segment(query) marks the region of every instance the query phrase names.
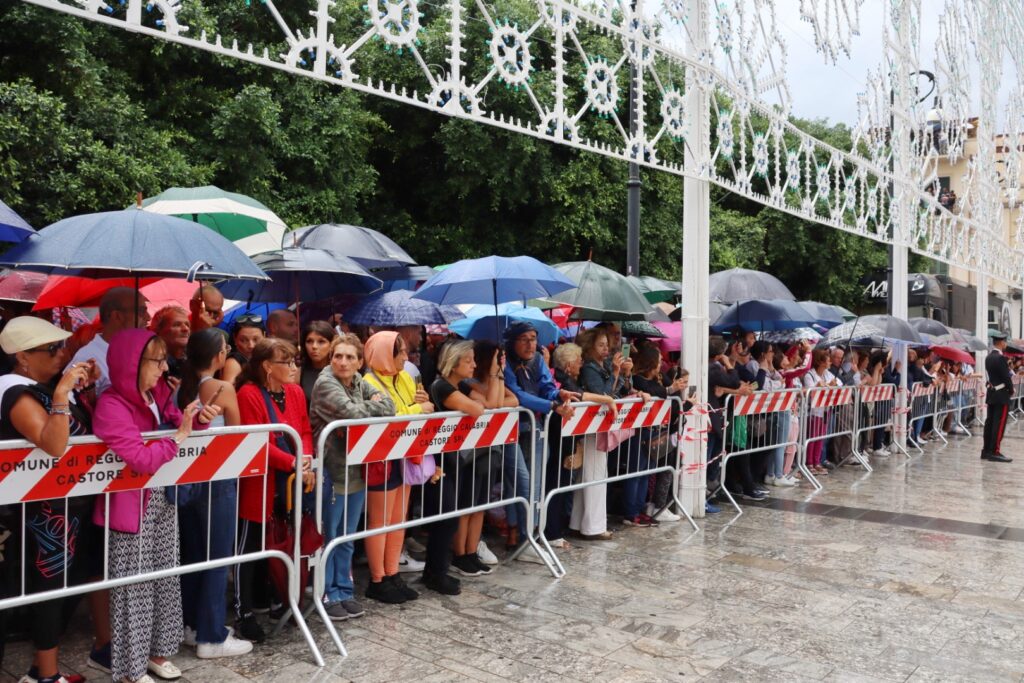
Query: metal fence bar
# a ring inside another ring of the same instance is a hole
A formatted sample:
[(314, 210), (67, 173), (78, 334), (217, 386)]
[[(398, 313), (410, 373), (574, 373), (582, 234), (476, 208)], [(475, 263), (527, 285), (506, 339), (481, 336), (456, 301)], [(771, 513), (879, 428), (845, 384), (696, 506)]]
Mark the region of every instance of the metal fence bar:
[[(777, 449), (795, 445), (800, 453), (805, 420), (803, 418), (804, 404), (800, 389), (786, 389), (782, 390), (755, 392), (749, 395), (728, 395), (725, 405), (725, 425), (723, 430), (720, 485), (712, 494), (723, 493), (740, 516), (743, 511), (726, 485), (729, 461), (741, 456), (747, 456), (758, 453), (766, 453), (769, 458)], [(801, 427), (796, 441), (790, 440), (788, 429), (783, 430), (783, 425), (789, 423), (780, 418), (780, 414), (787, 413), (791, 418), (795, 407)], [(803, 458), (797, 458), (797, 465), (809, 482), (818, 487), (816, 479), (808, 469)]]
[[(326, 572), (333, 554), (344, 545), (363, 539), (457, 518), (511, 505), (521, 505), (528, 521), (525, 542), (540, 556), (554, 575), (557, 570), (538, 546), (534, 531), (535, 516), (531, 495), (537, 473), (531, 467), (529, 491), (522, 491), (515, 480), (507, 481), (504, 459), (517, 456), (520, 420), (525, 420), (535, 434), (534, 413), (523, 408), (487, 410), (481, 417), (475, 418), (459, 412), (448, 412), (332, 421), (322, 430), (316, 444), (318, 467), (318, 493), (324, 490), (325, 459), (329, 438), (344, 439), (345, 474), (343, 482), (332, 482), (336, 492), (338, 483), (345, 493), (332, 495), (362, 495), (368, 517), (363, 521), (350, 519), (347, 503), (342, 514), (341, 527), (345, 532), (332, 538), (325, 533), (325, 544), (310, 560), (314, 567), (314, 606), (342, 656), (347, 656), (347, 650), (325, 607)], [(422, 485), (410, 487), (405, 483), (406, 461), (423, 460), (432, 458), (439, 476)], [(379, 488), (393, 479), (403, 481), (398, 488), (404, 493), (389, 504), (388, 495), (376, 496), (373, 505), (383, 504), (383, 508), (374, 510), (370, 521), (371, 493), (380, 494)], [(500, 471), (502, 493), (494, 497), (495, 484), (490, 476)], [(318, 523), (323, 530), (323, 497), (318, 502)], [(419, 510), (419, 515), (406, 519), (409, 505)], [(533, 444), (529, 444), (529, 461), (533, 462)], [(393, 472), (398, 466), (404, 469), (400, 476)]]
[(934, 407), (935, 386), (931, 384), (927, 385), (921, 382), (914, 382), (910, 389), (910, 407), (907, 434), (908, 444), (919, 451), (923, 451), (920, 439), (920, 434), (923, 429), (923, 422), (934, 414)]
[[(63, 457), (53, 458), (25, 440), (0, 441), (0, 506), (20, 506), (20, 555), (22, 568), (19, 594), (0, 599), (0, 610), (176, 576), (261, 560), (273, 559), (283, 562), (288, 575), (288, 603), (318, 666), (324, 666), (324, 660), (297, 605), (301, 592), (298, 566), (302, 506), (296, 505), (291, 518), (296, 539), (291, 553), (267, 547), (265, 535), (258, 551), (239, 553), (233, 538), (231, 545), (237, 552), (227, 557), (211, 558), (209, 538), (205, 560), (172, 567), (139, 571), (128, 576), (110, 577), (110, 496), (115, 493), (138, 491), (187, 484), (207, 484), (208, 502), (211, 482), (260, 478), (265, 492), (267, 478), (274, 475), (268, 463), (268, 434), (281, 432), (295, 445), (295, 452), (301, 454), (302, 442), (298, 433), (286, 424), (272, 424), (212, 428), (195, 432), (179, 446), (178, 456), (151, 475), (135, 473), (96, 437), (73, 437)], [(27, 506), (35, 502), (65, 500), (65, 511), (71, 499), (103, 495), (104, 509), (102, 579), (71, 584), (66, 527), (61, 557), (64, 576), (62, 587), (29, 593), (24, 571), (27, 536), (25, 523)], [(302, 458), (297, 456), (295, 474), (296, 494), (301, 495)], [(173, 437), (173, 430), (143, 433), (145, 440)], [(212, 509), (208, 506), (207, 530), (211, 525)], [(175, 543), (178, 539), (178, 519), (175, 513)], [(179, 490), (175, 488), (174, 495), (177, 503)], [(143, 513), (140, 505), (140, 528)]]
[[(900, 450), (905, 456), (910, 456), (895, 437), (897, 427), (896, 412), (896, 399), (898, 388), (895, 384), (881, 384), (870, 386), (862, 386), (858, 388), (859, 415), (859, 423), (854, 435), (854, 449), (862, 456), (870, 451), (877, 457), (885, 457), (890, 454), (889, 447)], [(887, 429), (892, 437), (888, 448), (885, 443), (885, 433)]]

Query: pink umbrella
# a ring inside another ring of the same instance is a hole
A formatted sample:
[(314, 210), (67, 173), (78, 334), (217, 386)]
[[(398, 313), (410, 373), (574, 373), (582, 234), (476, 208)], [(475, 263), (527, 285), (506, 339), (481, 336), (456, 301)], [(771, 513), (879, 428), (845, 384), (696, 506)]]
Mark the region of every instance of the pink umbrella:
[(157, 281), (140, 288), (140, 293), (144, 295), (148, 302), (147, 309), (151, 315), (167, 305), (178, 305), (189, 311), (190, 301), (199, 286), (199, 282), (189, 282), (185, 280), (168, 278)]
[(681, 352), (682, 322), (678, 321), (665, 322), (655, 321), (652, 324), (667, 336), (662, 339), (658, 339), (652, 340), (665, 352)]
[(162, 278), (121, 278), (95, 279), (70, 276), (50, 276), (42, 290), (33, 310), (39, 310), (64, 306), (97, 306), (104, 293), (115, 287), (123, 287), (134, 288), (140, 285), (147, 285), (160, 280)]
[(24, 303), (34, 303), (38, 298), (47, 280), (47, 275), (26, 271), (11, 270), (0, 276), (0, 300)]

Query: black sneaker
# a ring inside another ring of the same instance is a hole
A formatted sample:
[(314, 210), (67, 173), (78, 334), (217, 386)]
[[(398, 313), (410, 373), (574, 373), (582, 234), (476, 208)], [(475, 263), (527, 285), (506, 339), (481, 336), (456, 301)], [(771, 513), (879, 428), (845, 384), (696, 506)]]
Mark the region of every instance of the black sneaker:
[(371, 581), (368, 585), (365, 593), (366, 597), (372, 599), (388, 604), (401, 604), (407, 601), (407, 599), (401, 590), (391, 581), (386, 578), (377, 583)]
[(402, 578), (400, 573), (384, 578), (398, 588), (398, 589), (407, 601), (416, 600), (419, 596), (419, 592), (408, 586)]
[(459, 580), (446, 574), (440, 576), (423, 573), (423, 582), (426, 587), (439, 593), (446, 595), (459, 595), (461, 592), (461, 585)]
[(106, 645), (100, 648), (93, 647), (90, 652), (87, 662), (88, 666), (106, 673), (111, 673), (111, 644), (107, 643)]
[(235, 623), (235, 632), (238, 637), (256, 643), (262, 643), (266, 639), (266, 635), (254, 614), (249, 613)]
[(747, 500), (759, 501), (764, 500), (769, 497), (767, 494), (759, 491), (754, 491), (750, 493), (745, 492), (740, 494), (740, 498)]
[(474, 555), (470, 554), (455, 556), (451, 566), (459, 573), (464, 576), (470, 577), (479, 576), (485, 573), (481, 568), (473, 559)]
[(268, 615), (271, 622), (275, 624), (284, 619), (285, 615), (290, 615), (290, 606), (282, 604), (278, 604), (270, 609)]
[(486, 575), (492, 573), (492, 567), (483, 563), (478, 554), (472, 553), (468, 555), (470, 558), (480, 570), (483, 575)]

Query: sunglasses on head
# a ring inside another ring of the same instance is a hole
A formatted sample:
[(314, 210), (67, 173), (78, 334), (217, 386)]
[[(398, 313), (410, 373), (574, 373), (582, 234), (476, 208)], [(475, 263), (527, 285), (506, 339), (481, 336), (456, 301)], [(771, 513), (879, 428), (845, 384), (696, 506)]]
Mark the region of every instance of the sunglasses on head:
[(241, 324), (259, 324), (263, 323), (263, 317), (258, 314), (244, 314), (235, 318), (234, 322), (236, 325)]
[(39, 348), (28, 349), (27, 352), (35, 353), (42, 352), (48, 352), (51, 357), (56, 356), (65, 346), (65, 340), (54, 342), (43, 347)]

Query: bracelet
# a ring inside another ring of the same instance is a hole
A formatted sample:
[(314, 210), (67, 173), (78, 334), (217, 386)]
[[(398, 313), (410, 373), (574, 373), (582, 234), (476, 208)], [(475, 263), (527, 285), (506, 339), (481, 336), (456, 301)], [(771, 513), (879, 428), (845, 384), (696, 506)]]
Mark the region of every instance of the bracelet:
[(183, 437), (179, 442), (178, 436), (176, 433), (175, 435), (171, 437), (174, 442), (177, 446), (180, 446), (187, 438), (188, 437)]
[(66, 408), (62, 408), (52, 407), (50, 411), (49, 410), (49, 415), (64, 415), (69, 417), (73, 416), (70, 410)]

